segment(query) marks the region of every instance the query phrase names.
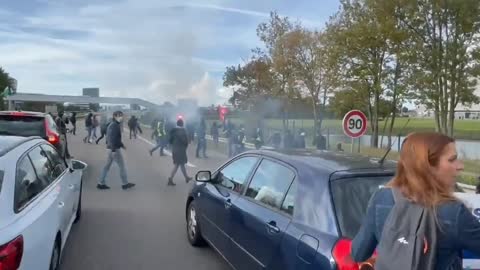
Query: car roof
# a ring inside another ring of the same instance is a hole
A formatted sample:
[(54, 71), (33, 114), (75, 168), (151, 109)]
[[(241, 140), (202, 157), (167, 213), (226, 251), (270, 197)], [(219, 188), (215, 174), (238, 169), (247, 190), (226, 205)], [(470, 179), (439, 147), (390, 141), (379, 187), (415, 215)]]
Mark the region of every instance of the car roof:
[(25, 111), (0, 111), (0, 115), (19, 115), (19, 116), (23, 115), (28, 116), (34, 116), (43, 117), (47, 114), (43, 112)]
[(40, 139), (42, 138), (34, 136), (30, 137), (10, 136), (0, 136), (0, 157), (4, 156), (6, 154), (17, 147), (27, 142), (33, 140)]
[(357, 171), (362, 170), (377, 171), (394, 170), (396, 166), (396, 162), (387, 160), (381, 165), (378, 158), (371, 158), (359, 155), (355, 155), (343, 152), (338, 152), (319, 150), (291, 149), (289, 150), (256, 150), (246, 152), (248, 153), (254, 153), (280, 160), (289, 164), (296, 168), (308, 167), (314, 170), (320, 170), (326, 173), (333, 173), (341, 171)]

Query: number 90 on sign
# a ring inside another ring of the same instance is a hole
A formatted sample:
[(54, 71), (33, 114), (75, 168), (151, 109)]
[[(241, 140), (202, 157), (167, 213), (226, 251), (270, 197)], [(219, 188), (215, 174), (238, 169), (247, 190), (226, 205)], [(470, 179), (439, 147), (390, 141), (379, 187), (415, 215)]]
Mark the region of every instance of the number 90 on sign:
[(348, 112), (345, 116), (343, 120), (343, 127), (344, 133), (348, 136), (352, 138), (357, 138), (365, 134), (367, 127), (367, 119), (364, 113), (360, 111), (356, 110), (355, 110)]
[(363, 123), (362, 119), (358, 118), (356, 119), (352, 118), (350, 119), (349, 120), (349, 130), (361, 130), (363, 126)]

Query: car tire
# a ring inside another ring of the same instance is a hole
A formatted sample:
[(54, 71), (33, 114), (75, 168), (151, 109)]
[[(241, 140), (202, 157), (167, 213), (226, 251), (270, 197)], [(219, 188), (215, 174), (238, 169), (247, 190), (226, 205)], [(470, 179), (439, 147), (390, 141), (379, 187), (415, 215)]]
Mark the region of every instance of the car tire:
[(76, 217), (75, 218), (74, 223), (78, 223), (80, 221), (82, 213), (82, 194), (83, 180), (80, 185), (79, 197), (78, 200), (78, 205), (76, 213)]
[(201, 234), (200, 225), (198, 221), (198, 214), (196, 205), (195, 201), (192, 201), (189, 205), (187, 209), (187, 236), (188, 240), (192, 246), (198, 247), (200, 246), (204, 246), (206, 243), (204, 239)]
[(58, 241), (55, 241), (54, 248), (53, 248), (51, 257), (50, 262), (49, 270), (57, 270), (59, 269), (60, 261), (60, 257), (61, 253), (60, 249), (60, 245)]

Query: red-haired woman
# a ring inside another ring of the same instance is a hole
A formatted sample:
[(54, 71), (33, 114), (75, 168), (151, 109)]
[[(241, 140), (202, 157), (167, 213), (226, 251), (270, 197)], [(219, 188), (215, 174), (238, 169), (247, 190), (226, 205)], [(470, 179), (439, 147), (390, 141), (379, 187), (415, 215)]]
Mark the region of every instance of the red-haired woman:
[(383, 229), (388, 216), (395, 203), (394, 191), (415, 205), (419, 205), (425, 209), (431, 210), (435, 218), (436, 236), (435, 255), (433, 259), (435, 270), (453, 269), (462, 269), (462, 250), (468, 250), (480, 256), (480, 224), (463, 203), (456, 199), (454, 194), (456, 178), (464, 168), (462, 163), (458, 158), (454, 140), (447, 136), (436, 133), (414, 133), (408, 136), (402, 147), (396, 174), (392, 181), (384, 188), (375, 193), (369, 204), (364, 222), (352, 243), (352, 256), (354, 260), (359, 262), (364, 261), (371, 257), (381, 240)]

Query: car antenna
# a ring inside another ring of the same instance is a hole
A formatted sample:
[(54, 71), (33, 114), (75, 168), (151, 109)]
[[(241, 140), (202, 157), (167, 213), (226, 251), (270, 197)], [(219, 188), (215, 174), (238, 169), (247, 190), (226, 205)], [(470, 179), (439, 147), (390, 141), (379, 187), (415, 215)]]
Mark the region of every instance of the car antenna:
[[(392, 148), (392, 147), (396, 142), (398, 138), (398, 137), (394, 139), (396, 140), (392, 142), (387, 149), (385, 153), (382, 157), (378, 162), (379, 164), (383, 165), (385, 161), (386, 158), (390, 152)], [(400, 134), (401, 135), (403, 130), (404, 130), (410, 121), (411, 120), (410, 117), (400, 131), (399, 135)]]

